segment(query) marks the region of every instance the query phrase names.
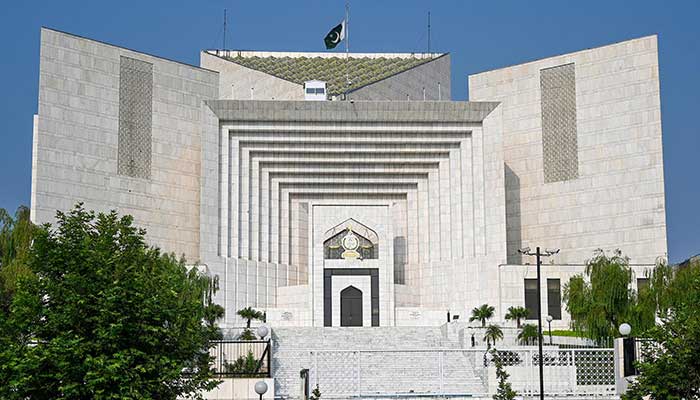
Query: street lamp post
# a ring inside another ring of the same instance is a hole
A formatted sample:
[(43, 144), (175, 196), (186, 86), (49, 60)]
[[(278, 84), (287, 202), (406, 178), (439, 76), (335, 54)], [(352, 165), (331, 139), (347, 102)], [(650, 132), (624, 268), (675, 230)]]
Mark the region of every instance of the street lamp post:
[(269, 332), (269, 328), (265, 325), (261, 325), (257, 328), (256, 332), (262, 341), (263, 340), (264, 340), (266, 336), (267, 336)]
[(267, 392), (268, 388), (267, 382), (263, 381), (259, 381), (255, 384), (254, 388), (255, 392), (259, 395), (259, 399), (261, 400), (263, 399), (263, 395)]
[(626, 377), (640, 374), (635, 365), (636, 360), (637, 362), (637, 355), (636, 340), (630, 336), (632, 327), (627, 323), (623, 323), (618, 327), (619, 333), (623, 336), (622, 341), (623, 376)]
[(553, 317), (550, 315), (549, 314), (546, 318), (548, 323), (549, 336), (550, 340), (550, 345), (552, 345), (552, 339), (551, 324), (552, 320), (553, 322)]
[(533, 253), (528, 247), (517, 250), (520, 254), (531, 256), (536, 256), (537, 274), (537, 309), (538, 333), (539, 370), (540, 399), (544, 400), (544, 391), (543, 368), (544, 361), (543, 357), (542, 340), (542, 324), (541, 301), (541, 257), (547, 257), (558, 253), (560, 249), (545, 249), (544, 253), (540, 252), (540, 247), (536, 247), (536, 251)]
[(619, 331), (622, 336), (626, 336), (630, 334), (631, 332), (631, 326), (627, 323), (622, 323), (619, 327)]

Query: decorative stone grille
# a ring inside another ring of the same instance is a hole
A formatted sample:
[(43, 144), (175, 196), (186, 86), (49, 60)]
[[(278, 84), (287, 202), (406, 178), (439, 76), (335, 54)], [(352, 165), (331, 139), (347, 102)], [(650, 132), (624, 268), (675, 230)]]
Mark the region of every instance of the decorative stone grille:
[(149, 179), (151, 174), (152, 104), (153, 80), (153, 67), (150, 63), (127, 57), (121, 56), (120, 60), (118, 150), (118, 174), (139, 178)]
[[(495, 392), (497, 384), (492, 356), (484, 349), (419, 349), (415, 350), (329, 350), (307, 351), (299, 350), (275, 355), (273, 375), (278, 384), (277, 394), (284, 397), (294, 398), (298, 390), (298, 376), (300, 368), (309, 368), (311, 387), (318, 385), (324, 397), (332, 398), (367, 397), (390, 397), (399, 396), (403, 398), (420, 397), (491, 397)], [(565, 396), (607, 398), (616, 398), (614, 376), (614, 349), (548, 349), (543, 353), (545, 390), (548, 396)], [(522, 396), (539, 396), (539, 355), (537, 349), (516, 348), (498, 350), (514, 389)]]
[[(327, 393), (330, 389), (334, 395), (353, 395), (361, 389), (358, 385), (360, 377), (358, 375), (360, 371), (357, 367), (359, 359), (359, 352), (335, 352), (329, 351), (327, 352), (321, 352), (315, 355), (316, 365), (316, 371), (318, 375), (318, 380), (326, 382), (333, 382), (333, 388), (325, 388)], [(340, 361), (343, 365), (337, 365)]]
[(543, 161), (544, 177), (546, 183), (569, 180), (578, 178), (578, 157), (577, 134), (575, 68), (573, 63), (540, 70), (542, 129)]

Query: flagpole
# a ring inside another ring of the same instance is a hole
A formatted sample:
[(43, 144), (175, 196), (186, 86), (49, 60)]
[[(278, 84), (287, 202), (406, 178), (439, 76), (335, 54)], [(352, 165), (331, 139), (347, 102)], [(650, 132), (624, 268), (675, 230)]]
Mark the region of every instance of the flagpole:
[(224, 53), (226, 49), (226, 38), (227, 22), (227, 18), (226, 9), (224, 9), (224, 13), (223, 30), (223, 47)]
[(350, 85), (349, 72), (349, 1), (346, 1), (345, 8), (346, 15), (345, 16), (345, 36), (346, 58), (346, 99), (347, 97), (347, 93), (349, 90)]
[(430, 58), (431, 48), (431, 15), (429, 10), (428, 12), (428, 30), (427, 34), (428, 38), (428, 52)]

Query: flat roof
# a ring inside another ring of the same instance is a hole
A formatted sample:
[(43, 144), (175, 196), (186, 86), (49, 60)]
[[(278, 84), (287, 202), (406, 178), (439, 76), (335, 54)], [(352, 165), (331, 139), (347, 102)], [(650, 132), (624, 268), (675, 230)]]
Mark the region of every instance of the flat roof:
[(339, 95), (346, 92), (350, 92), (438, 59), (448, 53), (348, 53), (313, 53), (291, 52), (264, 52), (223, 50), (207, 50), (207, 54), (301, 85), (312, 80), (326, 81), (329, 95)]

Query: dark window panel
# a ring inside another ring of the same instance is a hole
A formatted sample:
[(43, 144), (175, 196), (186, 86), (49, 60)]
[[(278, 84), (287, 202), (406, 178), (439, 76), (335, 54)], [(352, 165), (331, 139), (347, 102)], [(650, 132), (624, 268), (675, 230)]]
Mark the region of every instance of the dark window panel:
[(561, 320), (561, 290), (560, 279), (547, 279), (547, 288), (548, 310), (548, 315), (552, 316), (554, 320)]
[(637, 292), (640, 293), (643, 291), (648, 290), (649, 286), (649, 279), (647, 278), (638, 278), (637, 281)]
[(525, 306), (528, 311), (528, 315), (527, 319), (537, 319), (537, 279), (524, 279), (525, 295)]

